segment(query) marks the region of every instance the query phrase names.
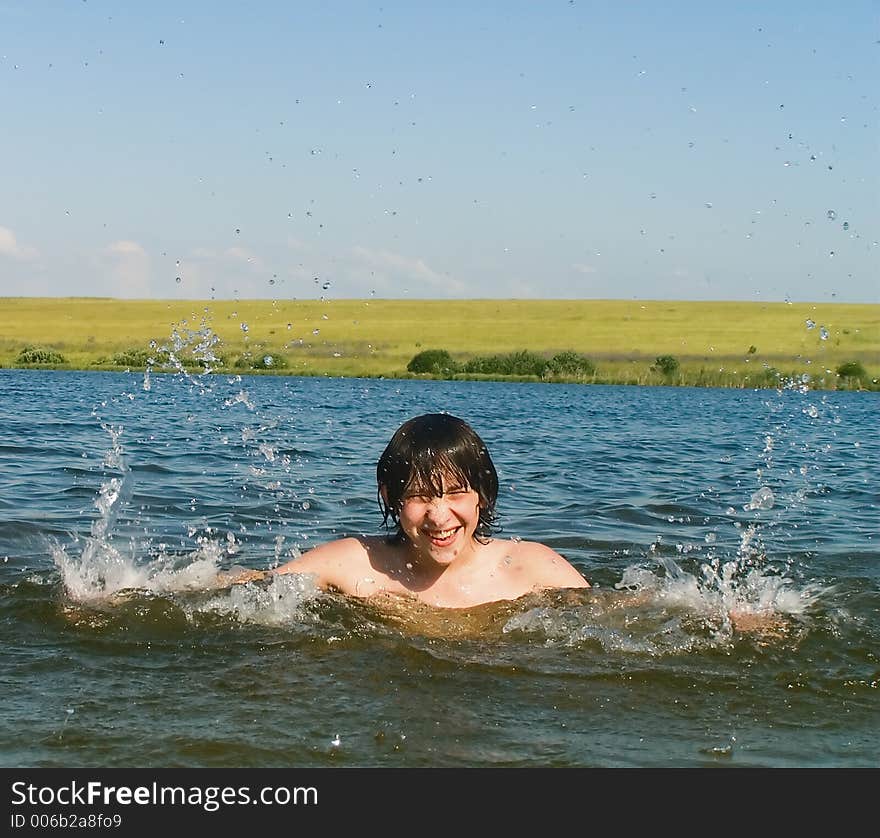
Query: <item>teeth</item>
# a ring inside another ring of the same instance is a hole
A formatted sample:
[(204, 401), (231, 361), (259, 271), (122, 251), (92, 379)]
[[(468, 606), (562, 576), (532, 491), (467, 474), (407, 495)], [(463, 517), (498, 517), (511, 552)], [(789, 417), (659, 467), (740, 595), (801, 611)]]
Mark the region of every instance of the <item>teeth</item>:
[(451, 528), (446, 530), (429, 532), (429, 536), (434, 539), (438, 540), (442, 540), (448, 537), (454, 533), (457, 528)]

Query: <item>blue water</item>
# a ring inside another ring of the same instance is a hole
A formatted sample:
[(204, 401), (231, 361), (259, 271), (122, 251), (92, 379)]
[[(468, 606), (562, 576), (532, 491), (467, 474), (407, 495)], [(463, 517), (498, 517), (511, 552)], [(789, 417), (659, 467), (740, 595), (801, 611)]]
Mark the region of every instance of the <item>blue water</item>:
[[(763, 391), (418, 381), (88, 373), (0, 370), (0, 617), (2, 621), (0, 759), (4, 766), (876, 766), (880, 721), (880, 453), (877, 394), (811, 391), (805, 383)], [(499, 538), (539, 539), (565, 555), (594, 586), (575, 595), (550, 594), (461, 612), (387, 611), (316, 590), (300, 577), (217, 589), (216, 571), (235, 566), (269, 568), (331, 537), (380, 531), (374, 479), (376, 459), (396, 427), (411, 415), (444, 410), (467, 419), (489, 445), (501, 479)]]

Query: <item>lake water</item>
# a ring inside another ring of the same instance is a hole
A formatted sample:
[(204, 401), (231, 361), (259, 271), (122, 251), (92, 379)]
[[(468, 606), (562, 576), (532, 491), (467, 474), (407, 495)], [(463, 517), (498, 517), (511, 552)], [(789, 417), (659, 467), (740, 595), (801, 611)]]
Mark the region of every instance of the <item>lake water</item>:
[[(880, 453), (877, 394), (811, 391), (805, 383), (764, 391), (451, 382), (89, 373), (0, 370), (0, 615), (2, 619), (0, 757), (5, 767), (622, 766), (876, 766), (880, 709)], [(389, 611), (315, 591), (307, 577), (216, 588), (216, 572), (234, 565), (265, 569), (333, 536), (379, 532), (374, 462), (397, 425), (412, 415), (446, 410), (468, 420), (489, 445), (501, 479), (499, 538), (539, 539), (565, 555), (594, 585), (588, 592), (558, 593), (459, 612)]]

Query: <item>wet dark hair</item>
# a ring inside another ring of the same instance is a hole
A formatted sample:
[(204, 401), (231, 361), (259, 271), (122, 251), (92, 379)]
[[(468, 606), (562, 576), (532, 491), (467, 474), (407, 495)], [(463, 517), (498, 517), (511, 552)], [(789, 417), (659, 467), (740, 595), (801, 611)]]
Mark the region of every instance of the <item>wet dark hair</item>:
[[(475, 536), (484, 539), (497, 530), (495, 508), (498, 492), (497, 472), (484, 442), (465, 421), (449, 414), (427, 414), (410, 419), (398, 428), (380, 457), (377, 466), (378, 497), (385, 527), (398, 526), (394, 537), (398, 540), (405, 538), (399, 523), (399, 512), (405, 495), (412, 492), (439, 497), (452, 486), (472, 488), (478, 494), (480, 502), (479, 518)], [(383, 486), (387, 497), (382, 496)]]

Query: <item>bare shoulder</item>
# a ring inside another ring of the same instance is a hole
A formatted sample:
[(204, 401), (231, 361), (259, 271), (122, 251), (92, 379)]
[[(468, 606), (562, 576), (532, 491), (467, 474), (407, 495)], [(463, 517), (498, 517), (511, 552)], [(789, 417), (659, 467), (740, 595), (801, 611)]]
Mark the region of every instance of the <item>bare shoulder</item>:
[(367, 539), (349, 537), (332, 541), (316, 546), (296, 558), (277, 568), (275, 572), (281, 574), (292, 573), (313, 574), (318, 584), (323, 587), (329, 585), (345, 588), (344, 580), (362, 565), (369, 563)]
[(510, 552), (512, 558), (521, 571), (527, 573), (531, 578), (535, 587), (552, 588), (581, 588), (590, 587), (589, 583), (571, 563), (556, 551), (544, 544), (532, 541), (518, 541)]

